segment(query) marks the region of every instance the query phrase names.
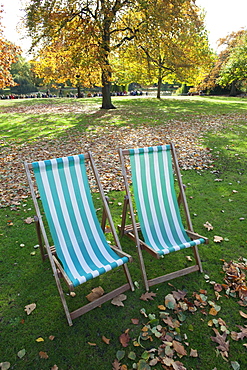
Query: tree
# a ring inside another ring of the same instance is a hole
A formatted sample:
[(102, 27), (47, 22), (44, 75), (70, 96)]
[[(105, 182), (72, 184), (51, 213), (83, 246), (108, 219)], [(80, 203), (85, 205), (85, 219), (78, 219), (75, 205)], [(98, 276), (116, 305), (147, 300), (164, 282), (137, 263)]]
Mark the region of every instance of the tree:
[(31, 71), (31, 67), (30, 63), (25, 60), (22, 56), (19, 56), (18, 60), (14, 63), (11, 65), (11, 69), (10, 71), (15, 83), (16, 83), (16, 86), (11, 87), (11, 92), (18, 94), (33, 92), (38, 90), (34, 84), (34, 79)]
[[(134, 9), (138, 4), (136, 0), (80, 0), (76, 1), (72, 0), (57, 0), (49, 1), (31, 0), (29, 4), (26, 8), (26, 25), (29, 35), (33, 40), (33, 47), (37, 46), (40, 40), (43, 40), (43, 48), (56, 40), (60, 40), (63, 49), (64, 45), (73, 45), (78, 44), (77, 51), (80, 47), (82, 52), (77, 54), (73, 52), (71, 60), (73, 63), (74, 68), (83, 61), (85, 68), (87, 68), (87, 61), (91, 65), (92, 59), (92, 55), (95, 55), (94, 62), (100, 66), (101, 73), (102, 95), (102, 108), (107, 109), (115, 108), (111, 102), (111, 97), (110, 92), (112, 72), (109, 60), (109, 54), (114, 48), (118, 47), (126, 40), (135, 36), (130, 35), (128, 24), (123, 27), (122, 18), (128, 8)], [(88, 55), (88, 59), (84, 59), (84, 55)], [(78, 76), (83, 75), (78, 72)]]
[(237, 92), (237, 88), (240, 88), (243, 81), (247, 81), (247, 30), (245, 32), (239, 35), (235, 39), (235, 43), (236, 41), (235, 47), (232, 48), (227, 59), (221, 69), (219, 75), (218, 83), (223, 86), (231, 86), (230, 95), (235, 96)]
[[(218, 46), (222, 49), (220, 53), (216, 57), (215, 63), (210, 71), (198, 87), (199, 89), (208, 91), (209, 92), (217, 91), (218, 90), (223, 92), (225, 91), (229, 93), (230, 90), (230, 95), (234, 95), (236, 92), (236, 88), (237, 80), (227, 81), (223, 78), (225, 67), (229, 70), (225, 75), (226, 78), (227, 74), (229, 77), (229, 73), (230, 61), (228, 65), (229, 60), (233, 60), (231, 55), (236, 55), (234, 51), (238, 44), (242, 42), (246, 36), (246, 31), (241, 30), (237, 32), (233, 32), (225, 37), (218, 40)], [(245, 53), (245, 59), (246, 57), (246, 51)], [(236, 57), (234, 57), (234, 58), (236, 62)], [(244, 51), (244, 48), (241, 50)], [(236, 53), (239, 54), (239, 51)]]
[(1, 14), (4, 10), (0, 10), (0, 89), (4, 89), (6, 87), (12, 86), (16, 85), (10, 72), (11, 67), (13, 63), (17, 61), (18, 57), (18, 56), (21, 52), (21, 49), (13, 44), (9, 42), (4, 38), (3, 33), (1, 22)]
[[(174, 1), (166, 0), (150, 0), (143, 12), (143, 23), (142, 32), (138, 32), (135, 38), (121, 51), (120, 58), (124, 60), (124, 65), (128, 65), (133, 72), (133, 76), (137, 73), (138, 81), (158, 82), (157, 97), (160, 98), (160, 92), (162, 81), (165, 79), (168, 83), (176, 80), (181, 82), (194, 83), (206, 73), (212, 64), (213, 55), (209, 47), (207, 36), (206, 32), (204, 28), (203, 18), (198, 7), (192, 2), (188, 0), (178, 0)], [(142, 70), (148, 71), (145, 74), (141, 73), (141, 77), (138, 76)]]

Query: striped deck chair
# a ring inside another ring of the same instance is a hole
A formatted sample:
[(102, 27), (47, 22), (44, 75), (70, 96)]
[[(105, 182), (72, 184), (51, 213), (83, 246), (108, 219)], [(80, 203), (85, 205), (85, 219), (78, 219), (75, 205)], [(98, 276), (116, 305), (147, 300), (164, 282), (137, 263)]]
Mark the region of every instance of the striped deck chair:
[[(133, 258), (123, 252), (117, 236), (107, 203), (91, 153), (84, 154), (30, 163), (24, 163), (29, 184), (36, 212), (36, 225), (43, 260), (46, 256), (49, 258), (58, 289), (69, 325), (72, 325), (72, 320), (129, 289), (134, 290), (132, 281), (126, 263)], [(127, 283), (72, 312), (68, 308), (59, 278), (63, 277), (71, 292), (77, 286), (119, 266), (123, 266), (124, 271), (127, 279)], [(104, 224), (107, 217), (116, 246), (110, 246), (98, 220), (91, 195), (86, 169), (90, 164), (102, 199), (104, 210)], [(53, 241), (54, 247), (50, 246), (36, 197), (32, 172), (33, 172), (40, 195), (45, 214)]]
[[(122, 224), (118, 226), (122, 237), (125, 234), (135, 241), (137, 248), (141, 269), (146, 290), (151, 286), (198, 270), (202, 272), (202, 268), (197, 246), (203, 243), (208, 243), (208, 239), (193, 232), (193, 229), (186, 200), (174, 146), (174, 144), (161, 146), (141, 148), (137, 149), (119, 149), (120, 158), (126, 191), (123, 209), (122, 220)], [(154, 257), (159, 258), (169, 253), (190, 247), (193, 247), (196, 263), (196, 265), (149, 280), (148, 281), (143, 259), (142, 249), (146, 250)], [(138, 217), (139, 224), (136, 221), (128, 181), (126, 162), (126, 156), (130, 161), (130, 167), (134, 196)], [(179, 204), (183, 203), (187, 224), (188, 230), (185, 230), (181, 220)], [(176, 196), (174, 185), (173, 169), (172, 165), (173, 163), (180, 190), (178, 198)], [(126, 225), (126, 214), (129, 206), (132, 223), (131, 225)], [(142, 237), (138, 236), (141, 230)]]

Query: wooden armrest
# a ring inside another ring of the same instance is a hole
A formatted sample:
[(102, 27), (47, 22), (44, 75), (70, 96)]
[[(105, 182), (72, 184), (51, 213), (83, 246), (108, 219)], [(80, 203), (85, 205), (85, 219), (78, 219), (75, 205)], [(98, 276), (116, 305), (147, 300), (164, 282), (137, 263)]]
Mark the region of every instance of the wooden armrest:
[(132, 256), (124, 252), (115, 246), (110, 246), (113, 251), (120, 257), (127, 257), (131, 263), (132, 261), (133, 263), (133, 259)]
[(205, 240), (205, 244), (208, 244), (209, 243), (209, 239), (196, 233), (189, 230), (186, 230), (187, 235), (193, 240), (201, 238)]

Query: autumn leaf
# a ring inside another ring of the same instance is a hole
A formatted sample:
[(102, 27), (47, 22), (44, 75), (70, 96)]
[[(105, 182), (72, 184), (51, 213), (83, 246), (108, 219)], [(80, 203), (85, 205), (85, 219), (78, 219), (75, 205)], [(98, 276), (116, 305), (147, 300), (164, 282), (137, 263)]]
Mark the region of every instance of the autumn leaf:
[(30, 304), (26, 306), (25, 307), (24, 311), (26, 311), (27, 315), (30, 315), (33, 311), (34, 309), (35, 311), (36, 305), (37, 304), (33, 303), (31, 304)]
[(174, 349), (178, 354), (182, 356), (186, 356), (187, 354), (187, 352), (182, 344), (175, 340), (173, 340), (172, 343)]
[(227, 333), (225, 332), (221, 335), (218, 331), (217, 329), (213, 328), (214, 331), (216, 335), (216, 337), (211, 337), (211, 340), (217, 343), (219, 345), (216, 348), (222, 353), (224, 357), (228, 357), (229, 345), (229, 341), (226, 342)]
[(212, 225), (207, 221), (206, 222), (203, 226), (209, 231), (214, 229)]
[(41, 337), (40, 337), (36, 339), (36, 342), (44, 342), (44, 339)]
[(223, 239), (221, 236), (216, 236), (215, 234), (214, 238), (214, 242), (218, 243), (224, 240)]
[(112, 370), (121, 370), (121, 364), (116, 358), (112, 364), (113, 368), (112, 366)]
[(30, 217), (26, 218), (25, 221), (24, 219), (25, 223), (30, 224), (34, 222), (34, 218)]
[(19, 351), (18, 351), (17, 355), (20, 359), (24, 357), (26, 353), (26, 351), (27, 350), (23, 349)]
[(102, 336), (102, 341), (107, 344), (110, 344), (110, 339), (109, 339), (104, 336)]
[(57, 365), (56, 364), (52, 366), (51, 370), (58, 370), (59, 369)]
[(119, 306), (124, 306), (123, 301), (127, 299), (127, 296), (123, 294), (120, 294), (120, 295), (112, 299), (111, 303), (114, 305)]
[(132, 321), (131, 322), (135, 325), (139, 324), (139, 319), (134, 318), (130, 320)]
[(190, 357), (198, 357), (198, 354), (197, 350), (191, 349), (190, 353)]
[(48, 359), (49, 356), (48, 355), (46, 352), (40, 351), (39, 354), (40, 358), (44, 359)]
[(10, 368), (11, 364), (8, 362), (1, 362), (0, 365), (1, 370), (8, 370)]
[(153, 297), (156, 297), (156, 293), (151, 292), (147, 292), (143, 294), (142, 295), (140, 298), (140, 299), (145, 301), (152, 300), (153, 300)]
[(247, 318), (247, 314), (240, 310), (239, 312), (240, 314), (243, 318)]
[(127, 329), (124, 333), (120, 335), (119, 340), (123, 347), (127, 347), (129, 343), (130, 339), (130, 337), (128, 333), (129, 331), (129, 329)]
[(91, 302), (96, 300), (104, 294), (104, 292), (103, 288), (99, 286), (99, 287), (92, 289), (91, 293), (89, 293), (86, 297), (88, 300), (89, 301)]

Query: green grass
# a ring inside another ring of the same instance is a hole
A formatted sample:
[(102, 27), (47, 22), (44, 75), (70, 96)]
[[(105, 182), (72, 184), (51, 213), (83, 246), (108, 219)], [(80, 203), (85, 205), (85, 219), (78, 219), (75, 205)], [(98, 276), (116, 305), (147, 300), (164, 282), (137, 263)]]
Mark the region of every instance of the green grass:
[[(115, 98), (114, 103), (119, 109), (111, 111), (100, 111), (100, 99), (49, 99), (14, 101), (0, 101), (0, 138), (4, 155), (8, 146), (10, 151), (24, 145), (33, 149), (47, 138), (50, 147), (59, 137), (62, 142), (69, 135), (79, 135), (89, 131), (98, 135), (98, 128), (120, 128), (165, 125), (177, 121), (186, 123), (192, 120), (203, 123), (219, 122), (217, 131), (214, 125), (206, 131), (200, 139), (202, 145), (212, 149), (213, 166), (205, 170), (192, 170), (182, 171), (183, 181), (187, 186), (186, 193), (194, 227), (197, 232), (210, 238), (210, 244), (199, 246), (204, 272), (210, 276), (210, 280), (223, 284), (222, 259), (228, 261), (237, 259), (241, 256), (247, 258), (247, 209), (247, 166), (246, 134), (247, 103), (244, 99), (200, 97), (188, 98), (171, 98), (159, 100), (147, 98)], [(134, 292), (128, 292), (124, 307), (116, 307), (109, 302), (75, 320), (72, 328), (67, 325), (54, 280), (48, 261), (42, 262), (38, 250), (34, 249), (37, 242), (33, 223), (29, 225), (23, 221), (35, 213), (30, 198), (23, 200), (19, 205), (0, 209), (0, 312), (1, 337), (0, 362), (9, 361), (12, 369), (31, 370), (50, 369), (56, 364), (58, 369), (109, 370), (118, 350), (123, 349), (118, 338), (128, 328), (131, 339), (138, 338), (143, 324), (149, 321), (139, 312), (142, 307), (149, 313), (159, 315), (158, 305), (164, 304), (164, 297), (174, 289), (187, 289), (189, 298), (201, 289), (207, 289), (209, 299), (215, 300), (213, 286), (205, 281), (204, 274), (195, 273), (169, 282), (175, 287), (166, 283), (155, 286), (151, 290), (157, 294), (153, 301), (143, 302), (140, 297), (144, 290), (134, 244), (125, 238), (121, 240), (125, 251), (133, 255), (134, 261), (129, 267), (133, 280), (140, 285)], [(187, 318), (180, 331), (187, 334), (189, 347), (198, 350), (199, 358), (184, 357), (180, 359), (188, 369), (219, 370), (232, 369), (231, 361), (237, 361), (243, 370), (247, 368), (247, 362), (243, 343), (247, 342), (246, 338), (237, 342), (230, 339), (229, 362), (225, 361), (216, 351), (216, 343), (212, 342), (213, 330), (206, 324), (213, 317), (198, 310), (195, 314), (186, 313)], [(149, 277), (192, 264), (186, 258), (192, 251), (186, 250), (166, 256), (163, 260), (155, 261), (145, 254), (145, 260)], [(78, 288), (76, 298), (67, 297), (70, 308), (74, 307), (86, 301), (85, 297), (94, 286), (102, 285), (106, 291), (123, 282), (124, 278), (121, 269), (89, 282)], [(230, 331), (239, 331), (238, 326), (247, 324), (245, 319), (239, 315), (239, 310), (246, 312), (246, 307), (239, 307), (237, 298), (228, 298), (223, 294), (217, 303), (222, 307), (218, 315), (227, 323)], [(122, 191), (112, 191), (108, 194), (115, 225), (121, 222), (121, 205), (124, 195)], [(126, 356), (133, 350), (139, 359), (145, 348), (134, 347), (131, 341), (128, 347), (124, 348), (126, 354), (121, 363), (132, 369), (133, 361)], [(65, 112), (37, 112), (37, 103), (51, 107), (66, 107)], [(37, 113), (11, 112), (14, 107), (28, 109), (30, 105)], [(36, 308), (29, 317), (23, 309), (30, 303), (36, 303)], [(148, 349), (158, 346), (158, 342), (142, 341), (143, 346)], [(215, 229), (208, 232), (203, 225), (208, 220)], [(213, 243), (214, 234), (225, 238), (221, 243)], [(48, 359), (39, 358), (39, 351), (48, 352)], [(23, 358), (18, 358), (17, 353), (24, 348), (26, 352)], [(132, 325), (131, 318), (140, 319), (140, 325)], [(109, 346), (102, 341), (102, 335), (110, 339)], [(163, 369), (160, 364), (152, 367), (157, 370)], [(35, 342), (38, 337), (43, 337), (44, 342)], [(95, 194), (96, 209), (100, 206)], [(49, 339), (50, 334), (55, 336), (54, 340)]]

